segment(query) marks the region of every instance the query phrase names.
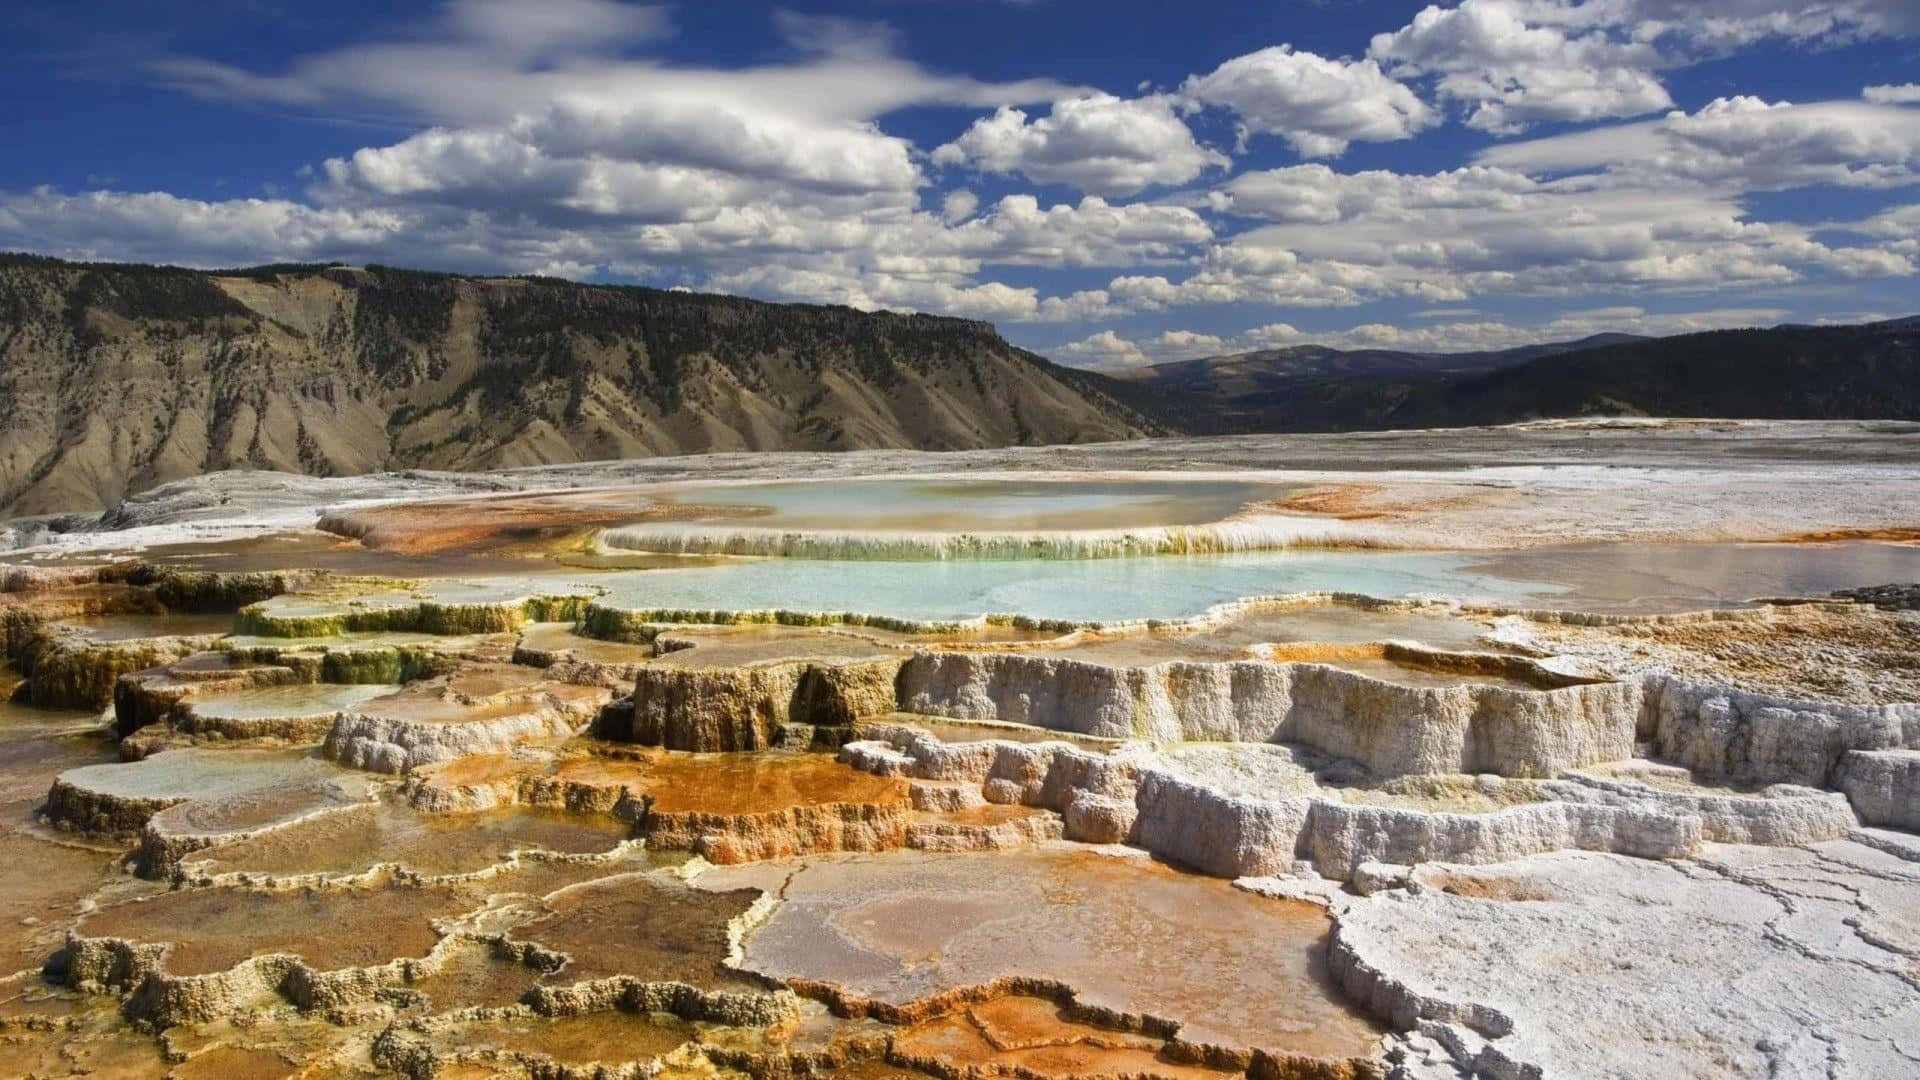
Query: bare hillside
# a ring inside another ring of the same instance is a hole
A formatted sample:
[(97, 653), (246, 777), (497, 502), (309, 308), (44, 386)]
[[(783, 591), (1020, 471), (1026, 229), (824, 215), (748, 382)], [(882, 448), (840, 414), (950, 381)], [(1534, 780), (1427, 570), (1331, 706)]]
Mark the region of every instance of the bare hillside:
[(986, 323), (544, 279), (463, 277), (369, 267), (269, 267), (225, 273), (5, 256), (0, 271), (0, 515), (96, 509), (161, 482), (221, 469), (254, 466), (329, 476), (408, 467), (466, 469), (721, 450), (953, 449), (1124, 439), (1161, 430), (1109, 396), (1107, 380), (1056, 366), (1006, 343)]

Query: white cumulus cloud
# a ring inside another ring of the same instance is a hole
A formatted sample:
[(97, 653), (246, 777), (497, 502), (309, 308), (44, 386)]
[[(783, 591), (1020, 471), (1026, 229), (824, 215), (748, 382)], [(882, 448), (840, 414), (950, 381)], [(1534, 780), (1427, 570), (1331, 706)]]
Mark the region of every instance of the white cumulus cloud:
[(1527, 18), (1541, 9), (1525, 0), (1467, 0), (1454, 9), (1429, 6), (1399, 31), (1374, 37), (1368, 54), (1407, 76), (1435, 74), (1440, 95), (1469, 105), (1468, 125), (1494, 132), (1514, 132), (1540, 121), (1581, 121), (1638, 115), (1670, 107), (1673, 101), (1652, 71), (1659, 56), (1647, 42), (1615, 40), (1603, 30), (1576, 33)]
[(1716, 99), (1692, 113), (1674, 111), (1663, 118), (1496, 146), (1478, 155), (1479, 163), (1542, 175), (1579, 173), (1610, 174), (1650, 186), (1679, 181), (1706, 184), (1734, 191), (1775, 190), (1822, 184), (1890, 188), (1920, 181), (1920, 110), (1866, 101), (1839, 101), (1796, 104), (1739, 96)]
[(1438, 121), (1434, 110), (1406, 86), (1385, 74), (1375, 61), (1331, 59), (1279, 45), (1230, 59), (1208, 74), (1190, 77), (1180, 90), (1193, 103), (1230, 109), (1248, 132), (1282, 136), (1304, 157), (1339, 156), (1352, 141), (1392, 141), (1408, 138)]
[(1187, 330), (1171, 330), (1140, 339), (1127, 339), (1109, 329), (1060, 347), (1056, 352), (1065, 362), (1080, 366), (1111, 369), (1138, 367), (1187, 359), (1196, 359), (1221, 354), (1230, 348), (1229, 341), (1218, 336)]
[(1638, 116), (1671, 108), (1674, 103), (1662, 80), (1663, 72), (1727, 55), (1770, 39), (1809, 48), (1920, 34), (1920, 5), (1905, 0), (1538, 0), (1462, 0), (1456, 5), (1431, 4), (1399, 30), (1374, 36), (1368, 53), (1397, 78), (1431, 78), (1440, 97), (1462, 105), (1469, 126), (1508, 135), (1542, 122), (1582, 122)]
[(1041, 183), (1064, 183), (1095, 194), (1131, 194), (1151, 185), (1173, 185), (1188, 182), (1209, 168), (1227, 165), (1225, 156), (1199, 145), (1166, 96), (1154, 95), (1129, 100), (1102, 94), (1055, 101), (1048, 115), (1033, 117), (1010, 105), (974, 122), (960, 137), (933, 150), (932, 161), (945, 165), (968, 165), (983, 172), (1019, 176)]
[(1920, 104), (1920, 82), (1894, 85), (1876, 85), (1865, 87), (1863, 91), (1863, 98), (1870, 102), (1884, 104)]
[[(1264, 305), (1263, 326), (1232, 339), (1176, 330), (1087, 343), (1127, 362), (1296, 339), (1302, 311), (1394, 300), (1429, 309), (1412, 332), (1499, 339), (1487, 318), (1430, 314), (1489, 297), (1560, 298), (1830, 288), (1835, 281), (1912, 276), (1920, 259), (1913, 208), (1893, 205), (1864, 219), (1812, 224), (1751, 195), (1828, 184), (1893, 191), (1920, 181), (1920, 90), (1891, 80), (1846, 101), (1787, 103), (1736, 92), (1690, 111), (1672, 108), (1661, 80), (1668, 71), (1762, 41), (1800, 50), (1920, 33), (1920, 4), (1896, 0), (1446, 0), (1375, 39), (1366, 57), (1333, 58), (1262, 42), (1165, 90), (1138, 82), (1127, 97), (1046, 77), (996, 81), (931, 69), (904, 56), (897, 33), (875, 23), (781, 12), (768, 17), (776, 46), (726, 65), (669, 55), (677, 10), (601, 0), (453, 0), (368, 38), (264, 66), (171, 55), (148, 72), (166, 86), (220, 102), (255, 102), (313, 117), (375, 120), (396, 133), (316, 161), (262, 199), (193, 199), (92, 178), (80, 193), (42, 187), (0, 192), (0, 246), (78, 257), (229, 265), (275, 260), (377, 261), (476, 272), (541, 272), (1040, 323), (1078, 324), (1060, 336), (1083, 336), (1108, 321), (1207, 305)], [(1232, 157), (1202, 141), (1231, 122), (1242, 150), (1275, 138), (1310, 158), (1417, 137), (1443, 120), (1436, 101), (1478, 127), (1505, 133), (1542, 122), (1606, 125), (1493, 146), (1459, 169), (1342, 171), (1319, 162), (1238, 172)], [(932, 107), (964, 111), (941, 146), (906, 138), (897, 114)], [(1346, 330), (1350, 342), (1388, 334), (1377, 322)], [(1077, 190), (1066, 200), (1035, 189), (1057, 183)]]

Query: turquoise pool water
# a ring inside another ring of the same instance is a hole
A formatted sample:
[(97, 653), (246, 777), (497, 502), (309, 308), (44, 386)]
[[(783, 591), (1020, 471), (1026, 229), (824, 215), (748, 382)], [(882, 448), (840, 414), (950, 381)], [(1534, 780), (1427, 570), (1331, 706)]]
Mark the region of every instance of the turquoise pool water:
[(603, 603), (632, 608), (775, 609), (815, 612), (857, 612), (920, 620), (946, 620), (997, 612), (1083, 622), (1200, 615), (1210, 606), (1248, 596), (1333, 590), (1387, 597), (1426, 594), (1479, 597), (1503, 603), (1542, 603), (1560, 588), (1549, 583), (1514, 581), (1466, 569), (1471, 557), (1453, 553), (1373, 553), (1343, 552), (1258, 552), (1229, 555), (1071, 561), (1037, 560), (917, 562), (775, 559), (605, 577), (594, 583), (610, 590)]
[(1217, 603), (1259, 595), (1333, 590), (1389, 598), (1427, 595), (1505, 605), (1630, 612), (1659, 612), (1737, 606), (1757, 597), (1825, 595), (1835, 589), (1920, 579), (1920, 546), (1864, 542), (1814, 545), (1755, 544), (1619, 545), (1546, 548), (1514, 553), (1359, 551), (1285, 551), (1073, 561), (1036, 560), (909, 562), (783, 559), (752, 560), (599, 578), (611, 601), (624, 606), (863, 612), (915, 619), (950, 619), (994, 612), (1086, 621), (1192, 616)]
[[(1078, 621), (1189, 617), (1217, 604), (1247, 597), (1321, 591), (1357, 593), (1380, 598), (1427, 596), (1511, 606), (1645, 613), (1736, 606), (1759, 596), (1823, 596), (1834, 589), (1920, 579), (1920, 546), (1873, 543), (1813, 545), (1741, 544), (1587, 546), (1500, 553), (1322, 550), (1084, 560), (966, 560), (922, 562), (785, 559), (689, 560), (685, 568), (595, 573), (560, 571), (428, 581), (413, 589), (374, 591), (354, 600), (363, 609), (430, 599), (443, 603), (493, 603), (539, 594), (600, 594), (604, 605), (633, 609), (761, 610), (859, 613), (917, 620), (953, 620), (994, 613)], [(322, 614), (346, 609), (338, 599), (288, 596), (264, 605), (278, 614)]]

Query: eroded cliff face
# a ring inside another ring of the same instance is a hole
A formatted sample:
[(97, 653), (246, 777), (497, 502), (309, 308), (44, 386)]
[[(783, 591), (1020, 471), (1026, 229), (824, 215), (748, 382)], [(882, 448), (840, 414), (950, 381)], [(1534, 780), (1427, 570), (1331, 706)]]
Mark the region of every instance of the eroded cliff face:
[(1158, 429), (1108, 396), (1099, 378), (1061, 369), (1009, 345), (986, 323), (539, 279), (471, 278), (373, 268), (291, 267), (216, 273), (149, 267), (77, 264), (9, 255), (0, 259), (0, 398), (11, 406), (0, 426), (0, 515), (97, 509), (154, 485), (214, 470), (247, 467), (334, 476), (405, 467), (470, 469), (725, 450), (953, 449), (1130, 438)]

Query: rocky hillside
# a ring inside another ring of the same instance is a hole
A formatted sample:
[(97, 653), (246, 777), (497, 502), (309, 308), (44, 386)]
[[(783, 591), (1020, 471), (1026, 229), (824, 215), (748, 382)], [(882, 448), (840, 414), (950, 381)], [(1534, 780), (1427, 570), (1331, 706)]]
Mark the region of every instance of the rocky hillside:
[(281, 266), (210, 272), (0, 255), (0, 517), (95, 509), (170, 480), (237, 467), (333, 476), (414, 467), (461, 470), (723, 450), (955, 449), (1111, 440), (1166, 433), (1313, 432), (1461, 426), (1587, 415), (1920, 419), (1920, 319), (1850, 327), (1782, 327), (1648, 339), (1619, 334), (1497, 352), (1446, 355), (1302, 347), (1163, 365), (1117, 379), (1061, 367), (1005, 343), (987, 323), (535, 278), (478, 278), (371, 267)]
[(1167, 364), (1128, 374), (1116, 396), (1150, 409), (1163, 422), (1195, 433), (1316, 432), (1473, 426), (1541, 419), (1607, 415), (1771, 419), (1920, 419), (1920, 318), (1855, 326), (1786, 326), (1652, 338), (1606, 335), (1574, 342), (1484, 353), (1428, 354), (1302, 348)]
[(1317, 345), (1302, 345), (1167, 363), (1120, 373), (1119, 377), (1149, 382), (1156, 387), (1177, 389), (1227, 401), (1299, 384), (1379, 376), (1491, 370), (1516, 365), (1544, 356), (1652, 339), (1625, 334), (1600, 334), (1574, 341), (1524, 346), (1505, 350), (1441, 353), (1377, 349), (1346, 350)]
[(100, 508), (158, 483), (219, 469), (249, 466), (331, 476), (407, 467), (467, 469), (716, 450), (904, 448), (949, 449), (1130, 438), (1163, 429), (1111, 396), (1108, 379), (1055, 366), (1005, 342), (986, 323), (543, 279), (465, 277), (368, 267), (284, 266), (220, 272), (0, 257), (0, 516)]

